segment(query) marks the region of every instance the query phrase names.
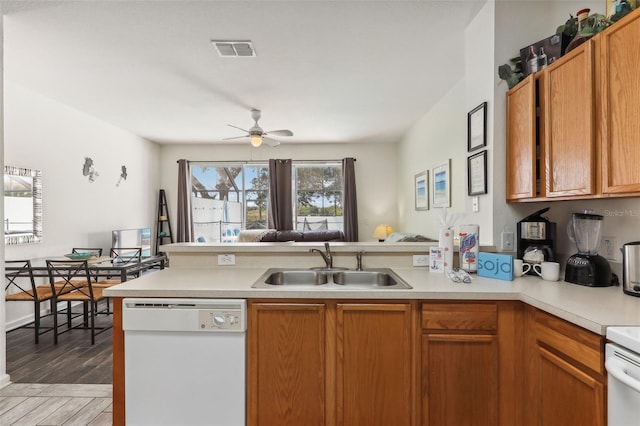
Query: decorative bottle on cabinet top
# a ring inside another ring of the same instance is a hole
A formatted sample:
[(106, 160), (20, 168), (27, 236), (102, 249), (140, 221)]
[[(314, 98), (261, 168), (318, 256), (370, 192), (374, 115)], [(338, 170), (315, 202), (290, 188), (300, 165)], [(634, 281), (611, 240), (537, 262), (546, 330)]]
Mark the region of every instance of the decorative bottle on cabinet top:
[(530, 46), (529, 47), (529, 53), (526, 59), (526, 65), (528, 73), (529, 75), (538, 71), (538, 57), (534, 50), (534, 46), (532, 45)]
[(578, 25), (577, 31), (575, 35), (568, 44), (566, 49), (565, 54), (587, 41), (592, 36), (584, 36), (582, 33), (587, 19), (589, 15), (590, 9), (588, 8), (579, 10), (577, 13)]

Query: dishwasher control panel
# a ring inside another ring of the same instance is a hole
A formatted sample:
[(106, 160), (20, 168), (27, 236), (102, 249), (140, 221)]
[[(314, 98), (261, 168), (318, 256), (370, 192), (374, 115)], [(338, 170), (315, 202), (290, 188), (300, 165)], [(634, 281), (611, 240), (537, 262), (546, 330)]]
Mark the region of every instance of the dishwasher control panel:
[(200, 308), (199, 313), (200, 330), (221, 330), (238, 331), (243, 330), (242, 320), (240, 311), (236, 310), (201, 309)]

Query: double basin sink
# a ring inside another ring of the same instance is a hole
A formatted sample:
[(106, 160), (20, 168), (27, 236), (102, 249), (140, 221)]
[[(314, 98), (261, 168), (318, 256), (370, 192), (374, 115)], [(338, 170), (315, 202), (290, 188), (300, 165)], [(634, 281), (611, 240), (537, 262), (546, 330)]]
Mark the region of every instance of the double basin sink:
[(332, 269), (298, 269), (270, 268), (251, 286), (255, 288), (281, 288), (285, 286), (324, 288), (342, 288), (399, 289), (411, 289), (412, 287), (392, 270), (388, 268), (381, 268), (360, 270)]

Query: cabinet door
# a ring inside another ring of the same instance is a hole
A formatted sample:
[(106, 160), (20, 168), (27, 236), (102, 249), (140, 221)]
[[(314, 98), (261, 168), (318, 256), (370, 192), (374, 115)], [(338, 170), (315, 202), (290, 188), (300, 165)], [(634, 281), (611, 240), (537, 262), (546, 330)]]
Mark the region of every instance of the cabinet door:
[(592, 54), (592, 42), (587, 42), (567, 54), (561, 62), (551, 65), (544, 71), (542, 104), (543, 108), (545, 135), (544, 140), (546, 187), (546, 197), (585, 195), (592, 195), (596, 192), (594, 118), (594, 103), (593, 99), (594, 73)]
[(564, 426), (568, 425), (595, 426), (602, 426), (606, 423), (604, 385), (593, 377), (542, 347), (538, 347), (539, 365), (539, 374), (538, 379), (541, 389), (538, 401), (538, 424), (548, 426)]
[(285, 303), (252, 303), (250, 309), (248, 336), (248, 425), (281, 426), (322, 425), (326, 423), (325, 411), (326, 403), (325, 304)]
[(337, 308), (336, 328), (337, 332), (336, 349), (336, 424), (352, 426), (389, 425), (399, 426), (411, 424), (412, 394), (412, 366), (411, 305), (407, 303), (379, 304), (339, 304)]
[(422, 424), (443, 426), (474, 425), (494, 426), (499, 424), (498, 419), (498, 341), (496, 335), (482, 334), (445, 334), (429, 333), (422, 336), (422, 414)]
[(640, 11), (636, 11), (621, 20), (601, 34), (599, 39), (601, 50), (599, 65), (599, 101), (600, 137), (602, 156), (602, 193), (607, 194), (636, 193), (640, 192), (640, 150), (638, 146), (640, 139), (640, 95), (640, 79), (637, 74), (640, 67)]
[(507, 93), (506, 178), (506, 200), (515, 200), (536, 197), (536, 117), (535, 84), (534, 76), (530, 75)]

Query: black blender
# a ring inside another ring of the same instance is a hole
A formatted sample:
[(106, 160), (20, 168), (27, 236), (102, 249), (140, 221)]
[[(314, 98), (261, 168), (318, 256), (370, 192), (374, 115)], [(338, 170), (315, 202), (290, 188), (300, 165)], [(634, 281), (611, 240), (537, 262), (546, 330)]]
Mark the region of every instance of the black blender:
[(608, 261), (597, 253), (600, 242), (603, 220), (603, 216), (595, 214), (591, 211), (585, 209), (585, 213), (573, 213), (567, 228), (570, 239), (576, 243), (578, 253), (571, 256), (567, 262), (565, 272), (565, 281), (568, 282), (591, 287), (602, 287), (614, 285), (613, 275)]

